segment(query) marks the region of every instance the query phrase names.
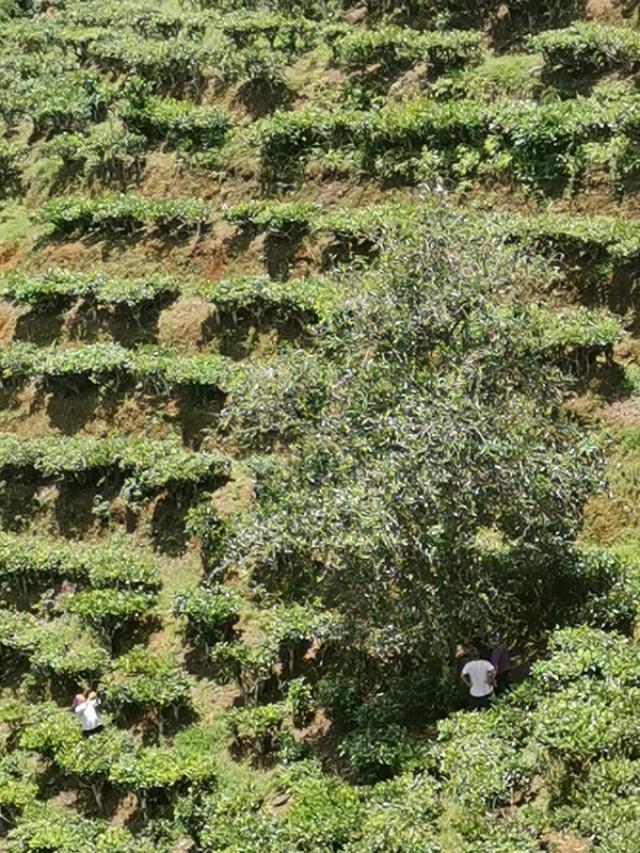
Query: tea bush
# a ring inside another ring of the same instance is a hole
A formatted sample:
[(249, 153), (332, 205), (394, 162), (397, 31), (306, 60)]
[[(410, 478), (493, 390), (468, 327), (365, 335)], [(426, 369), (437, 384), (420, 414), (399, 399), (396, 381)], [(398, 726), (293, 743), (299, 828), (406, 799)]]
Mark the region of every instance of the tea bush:
[(112, 34), (106, 32), (88, 47), (88, 56), (107, 73), (124, 73), (142, 78), (159, 91), (180, 94), (187, 92), (197, 92), (204, 86), (206, 66), (211, 57), (211, 52), (202, 43), (192, 39), (182, 33), (176, 36), (162, 39), (149, 39), (133, 32)]
[(21, 172), (21, 164), (26, 154), (26, 147), (18, 143), (10, 143), (0, 139), (0, 172), (2, 175), (2, 179), (0, 183), (0, 197), (5, 195), (16, 189), (19, 184)]
[(14, 823), (23, 810), (35, 801), (38, 791), (35, 768), (26, 752), (16, 750), (4, 756), (0, 763), (0, 816), (5, 824)]
[(97, 589), (77, 592), (64, 603), (64, 610), (75, 615), (84, 623), (92, 626), (104, 637), (110, 647), (112, 646), (115, 636), (152, 618), (154, 605), (156, 600), (154, 594), (126, 590)]
[(281, 50), (289, 59), (304, 51), (309, 49), (317, 43), (320, 35), (320, 28), (307, 17), (264, 12), (248, 12), (225, 16), (220, 25), (222, 32), (239, 52), (250, 48), (253, 52), (262, 45), (266, 45), (272, 50)]
[(194, 106), (188, 101), (181, 101), (169, 98), (161, 98), (145, 95), (144, 90), (136, 91), (129, 88), (129, 105), (124, 109), (123, 117), (128, 127), (153, 142), (161, 142), (171, 147), (184, 148), (191, 151), (200, 151), (219, 147), (223, 142), (232, 124), (231, 119), (221, 111), (213, 108)]
[(194, 681), (179, 664), (175, 657), (169, 654), (160, 654), (154, 655), (139, 646), (116, 660), (109, 672), (104, 675), (101, 687), (108, 697), (109, 702), (115, 709), (120, 710), (133, 706), (139, 706), (151, 712), (157, 724), (161, 729), (164, 712), (169, 710), (176, 714), (183, 708), (188, 708), (191, 704), (191, 689)]
[(108, 276), (105, 272), (83, 273), (58, 268), (49, 270), (39, 275), (31, 275), (15, 271), (4, 275), (0, 285), (0, 294), (6, 299), (44, 309), (50, 308), (59, 310), (68, 307), (77, 300), (83, 299), (90, 304), (115, 307), (121, 305), (142, 310), (147, 306), (177, 298), (181, 285), (174, 279), (156, 275), (134, 280)]
[(285, 704), (270, 704), (254, 707), (235, 709), (229, 719), (230, 730), (234, 740), (234, 744), (241, 754), (251, 753), (259, 760), (279, 753), (284, 749), (293, 745), (291, 734), (284, 726), (287, 709)]
[(138, 180), (142, 173), (145, 161), (145, 140), (143, 136), (133, 133), (124, 133), (117, 128), (100, 126), (92, 129), (88, 134), (70, 133), (60, 133), (46, 145), (46, 153), (59, 158), (63, 168), (75, 175), (80, 172), (90, 182), (95, 180), (104, 184), (117, 183), (123, 186), (130, 180)]
[(170, 441), (155, 442), (143, 439), (75, 437), (59, 440), (49, 438), (28, 440), (5, 433), (0, 439), (0, 470), (5, 472), (33, 471), (45, 478), (54, 478), (62, 476), (80, 481), (92, 472), (101, 472), (108, 469), (120, 471), (124, 476), (121, 494), (124, 500), (132, 505), (160, 489), (170, 486), (192, 491), (205, 481), (227, 474), (227, 462), (221, 454), (206, 452), (190, 452)]
[(368, 30), (346, 32), (331, 41), (334, 60), (339, 67), (358, 68), (379, 63), (393, 69), (424, 61), (430, 68), (441, 73), (480, 61), (483, 38), (482, 33), (468, 32), (439, 32), (423, 33), (407, 28), (389, 26)]
[(53, 225), (55, 231), (61, 234), (69, 234), (75, 231), (89, 231), (97, 228), (128, 231), (145, 226), (152, 226), (162, 231), (167, 229), (188, 230), (199, 229), (211, 223), (212, 210), (208, 204), (195, 200), (180, 200), (152, 201), (136, 196), (119, 195), (99, 198), (79, 197), (64, 197), (46, 202), (41, 208), (38, 214), (39, 221)]
[(229, 391), (234, 384), (237, 371), (225, 358), (215, 355), (176, 356), (169, 350), (154, 348), (131, 350), (116, 344), (89, 344), (76, 348), (53, 348), (45, 349), (26, 344), (13, 344), (0, 355), (0, 375), (8, 384), (34, 380), (48, 387), (54, 387), (62, 380), (67, 388), (86, 380), (98, 386), (115, 390), (133, 381), (159, 393), (175, 390), (193, 390), (200, 388), (222, 393)]
[(72, 678), (81, 682), (94, 676), (106, 668), (108, 657), (104, 649), (90, 637), (83, 636), (78, 624), (58, 619), (51, 622), (40, 621), (30, 613), (1, 609), (0, 614), (0, 646), (5, 663), (8, 656), (12, 662), (25, 658), (29, 663), (35, 677), (49, 683), (56, 678)]
[(87, 584), (93, 588), (117, 588), (153, 592), (160, 587), (157, 565), (145, 555), (140, 555), (117, 543), (107, 545), (69, 544), (61, 540), (38, 536), (1, 533), (0, 538), (0, 577), (3, 585), (10, 588), (17, 587), (25, 591), (34, 583), (48, 583), (63, 578), (79, 584)]
[(203, 646), (206, 655), (215, 643), (233, 639), (233, 626), (238, 617), (240, 606), (240, 597), (224, 587), (214, 588), (200, 588), (177, 594), (174, 603), (174, 614), (185, 621), (184, 630), (187, 639)]
[(8, 849), (12, 851), (73, 850), (78, 850), (89, 847), (99, 851), (114, 853), (133, 853), (138, 850), (144, 853), (152, 853), (154, 847), (143, 839), (136, 838), (124, 828), (115, 827), (104, 820), (90, 819), (51, 803), (36, 802), (26, 810), (14, 829), (9, 833)]
[(545, 32), (531, 38), (529, 42), (531, 50), (542, 53), (545, 61), (550, 70), (560, 68), (574, 75), (588, 74), (597, 71), (616, 71), (632, 73), (640, 69), (640, 36), (632, 28), (603, 26), (593, 23), (577, 22), (565, 29)]

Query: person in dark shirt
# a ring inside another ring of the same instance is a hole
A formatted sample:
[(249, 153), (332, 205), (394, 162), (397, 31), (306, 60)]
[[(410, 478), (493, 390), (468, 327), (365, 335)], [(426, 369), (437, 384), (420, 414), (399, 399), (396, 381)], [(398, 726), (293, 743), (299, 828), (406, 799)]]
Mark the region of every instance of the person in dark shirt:
[(491, 661), (496, 673), (496, 686), (495, 691), (498, 696), (509, 690), (510, 684), (511, 661), (509, 651), (504, 641), (495, 633), (490, 639), (492, 644)]
[(485, 640), (485, 638), (478, 635), (473, 638), (472, 645), (478, 652), (479, 658), (491, 662), (491, 657), (492, 649)]

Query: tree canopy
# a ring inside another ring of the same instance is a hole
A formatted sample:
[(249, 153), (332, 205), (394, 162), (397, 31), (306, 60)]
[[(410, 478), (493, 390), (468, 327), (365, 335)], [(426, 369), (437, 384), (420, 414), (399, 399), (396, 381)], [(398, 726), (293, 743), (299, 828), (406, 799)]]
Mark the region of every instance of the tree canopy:
[[(574, 546), (586, 498), (600, 485), (600, 450), (561, 408), (570, 380), (566, 359), (545, 345), (548, 332), (540, 318), (542, 309), (528, 298), (533, 283), (548, 275), (542, 265), (488, 229), (442, 205), (434, 207), (419, 230), (391, 230), (382, 237), (382, 259), (375, 272), (353, 274), (352, 295), (342, 312), (320, 332), (319, 349), (331, 362), (324, 375), (325, 398), (319, 410), (299, 424), (296, 440), (276, 462), (255, 464), (258, 499), (254, 510), (233, 532), (231, 558), (251, 567), (254, 581), (289, 600), (312, 595), (346, 616), (351, 642), (378, 667), (423, 666), (431, 659), (435, 674), (448, 666), (452, 644), (493, 627), (518, 632), (535, 619), (539, 627), (558, 618), (558, 589), (580, 571), (585, 558)], [(299, 399), (304, 399), (307, 373), (302, 359)], [(253, 394), (262, 402), (259, 376)]]

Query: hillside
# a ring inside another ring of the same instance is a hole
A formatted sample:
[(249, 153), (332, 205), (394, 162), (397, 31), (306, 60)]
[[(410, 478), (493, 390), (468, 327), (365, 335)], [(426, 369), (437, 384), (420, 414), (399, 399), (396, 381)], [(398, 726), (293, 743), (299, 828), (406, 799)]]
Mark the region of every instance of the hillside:
[[(628, 0), (300, 0), (0, 0), (0, 850), (267, 853), (639, 853), (640, 835), (640, 5)], [(513, 659), (512, 688), (483, 713), (471, 713), (459, 673), (464, 653), (496, 633), (506, 641)], [(70, 705), (75, 694), (98, 690), (103, 730), (85, 738)]]

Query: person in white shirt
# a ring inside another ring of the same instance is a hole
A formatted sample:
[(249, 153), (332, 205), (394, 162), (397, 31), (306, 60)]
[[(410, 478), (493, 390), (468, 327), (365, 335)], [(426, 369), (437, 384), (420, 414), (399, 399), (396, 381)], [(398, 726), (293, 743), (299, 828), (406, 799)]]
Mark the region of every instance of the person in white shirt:
[(469, 700), (471, 709), (479, 710), (488, 708), (494, 696), (494, 690), (496, 682), (496, 675), (494, 666), (488, 661), (480, 658), (478, 650), (474, 648), (470, 650), (470, 659), (462, 669), (461, 677), (469, 689)]
[(77, 694), (74, 698), (72, 708), (81, 725), (82, 731), (84, 738), (89, 737), (103, 729), (103, 725), (97, 712), (97, 708), (100, 704), (100, 700), (95, 692), (90, 692), (87, 697), (82, 693)]

